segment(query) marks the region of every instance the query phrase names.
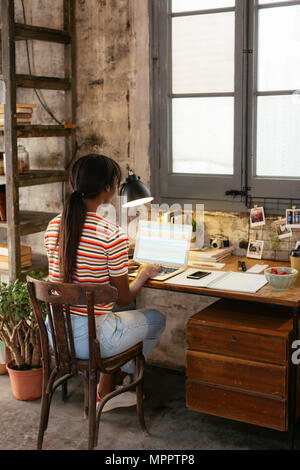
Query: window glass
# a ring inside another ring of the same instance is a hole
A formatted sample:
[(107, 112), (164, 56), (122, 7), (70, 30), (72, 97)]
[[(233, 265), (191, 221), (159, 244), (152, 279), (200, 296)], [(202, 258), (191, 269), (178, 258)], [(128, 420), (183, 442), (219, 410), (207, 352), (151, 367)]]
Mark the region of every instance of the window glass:
[(233, 174), (234, 121), (234, 97), (218, 97), (216, 98), (182, 98), (173, 100), (173, 173), (220, 174)]
[(294, 177), (300, 177), (300, 131), (300, 95), (289, 95), (285, 96), (259, 96), (257, 107), (257, 166), (256, 170), (257, 176)]
[(217, 92), (234, 92), (234, 52), (235, 30), (235, 16), (234, 12), (222, 13), (195, 16), (179, 17), (173, 18), (172, 39), (173, 45), (172, 49), (173, 71), (173, 93), (194, 93)]
[(177, 13), (175, 12), (193, 11), (218, 8), (232, 7), (236, 5), (234, 0), (172, 0), (172, 12)]
[(259, 29), (258, 52), (258, 91), (291, 90), (300, 89), (300, 6), (289, 6), (287, 7), (282, 7), (263, 9), (259, 11)]

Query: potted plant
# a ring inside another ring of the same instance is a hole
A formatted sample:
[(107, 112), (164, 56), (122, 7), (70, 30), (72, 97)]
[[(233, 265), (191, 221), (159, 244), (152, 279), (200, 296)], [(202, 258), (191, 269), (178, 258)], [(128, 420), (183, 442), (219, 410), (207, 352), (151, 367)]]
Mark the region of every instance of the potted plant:
[[(37, 323), (33, 313), (26, 283), (18, 280), (9, 284), (5, 283), (0, 284), (0, 339), (3, 341), (10, 352), (11, 360), (7, 365), (14, 397), (19, 400), (34, 400), (40, 398), (42, 394), (42, 371), (39, 332)], [(33, 276), (41, 278), (44, 277), (44, 273), (29, 273)], [(44, 314), (46, 310), (42, 304)]]

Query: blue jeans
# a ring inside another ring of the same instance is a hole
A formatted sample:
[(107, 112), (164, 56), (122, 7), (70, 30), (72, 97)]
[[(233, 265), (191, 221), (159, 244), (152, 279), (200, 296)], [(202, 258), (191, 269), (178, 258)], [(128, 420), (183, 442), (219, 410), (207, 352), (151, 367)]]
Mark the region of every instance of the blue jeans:
[[(128, 349), (141, 341), (143, 342), (143, 353), (146, 360), (165, 328), (165, 317), (160, 311), (153, 309), (147, 309), (116, 311), (115, 311), (95, 317), (96, 327), (96, 334), (100, 344), (101, 354), (103, 358), (118, 354)], [(75, 315), (71, 315), (71, 321), (73, 330), (76, 356), (78, 359), (87, 360), (89, 356), (88, 339), (88, 321), (87, 317)], [(131, 360), (122, 367), (123, 372), (133, 373), (133, 365)], [(50, 346), (52, 345), (50, 329), (47, 318), (46, 324), (49, 338)]]

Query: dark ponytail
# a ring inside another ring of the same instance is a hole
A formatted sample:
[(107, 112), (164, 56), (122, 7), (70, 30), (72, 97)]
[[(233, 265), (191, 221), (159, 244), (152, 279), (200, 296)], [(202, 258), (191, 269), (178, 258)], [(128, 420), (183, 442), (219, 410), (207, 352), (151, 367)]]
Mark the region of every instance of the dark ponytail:
[(108, 186), (112, 187), (117, 183), (119, 186), (121, 179), (121, 171), (119, 165), (113, 160), (103, 155), (96, 155), (92, 154), (79, 158), (72, 168), (70, 176), (70, 182), (73, 192), (69, 197), (64, 206), (60, 224), (59, 237), (59, 261), (61, 274), (64, 282), (71, 282), (76, 265), (77, 251), (81, 236), (86, 216), (87, 210), (83, 199), (94, 199)]

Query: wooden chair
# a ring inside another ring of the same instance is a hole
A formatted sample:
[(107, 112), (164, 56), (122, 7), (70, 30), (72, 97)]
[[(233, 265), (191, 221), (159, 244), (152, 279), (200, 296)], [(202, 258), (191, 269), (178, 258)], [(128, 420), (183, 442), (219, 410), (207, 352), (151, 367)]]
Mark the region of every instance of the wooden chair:
[[(40, 451), (43, 441), (44, 433), (47, 428), (51, 401), (54, 391), (61, 385), (66, 383), (71, 377), (78, 376), (84, 382), (84, 408), (85, 416), (89, 421), (89, 431), (88, 448), (92, 449), (97, 445), (100, 420), (103, 407), (113, 397), (135, 387), (137, 396), (137, 414), (140, 425), (144, 433), (148, 434), (144, 421), (143, 402), (143, 380), (145, 360), (142, 351), (142, 341), (122, 353), (102, 360), (100, 346), (96, 336), (94, 305), (117, 300), (117, 289), (108, 285), (102, 287), (90, 284), (78, 284), (56, 283), (41, 281), (27, 276), (27, 285), (34, 313), (37, 320), (40, 332), (42, 361), (43, 367), (43, 387), (40, 422), (37, 447)], [(76, 358), (69, 305), (81, 305), (87, 307), (88, 316), (89, 360), (85, 361)], [(96, 410), (97, 378), (98, 372), (112, 374), (123, 365), (132, 359), (135, 367), (133, 383), (123, 386), (105, 396), (98, 405)], [(48, 335), (45, 323), (40, 308), (39, 301), (46, 303), (53, 348), (49, 349)]]

